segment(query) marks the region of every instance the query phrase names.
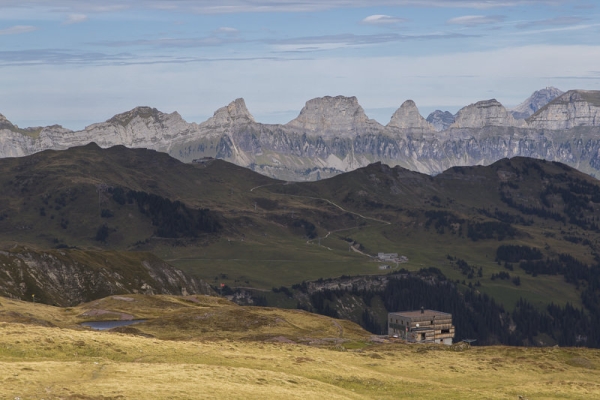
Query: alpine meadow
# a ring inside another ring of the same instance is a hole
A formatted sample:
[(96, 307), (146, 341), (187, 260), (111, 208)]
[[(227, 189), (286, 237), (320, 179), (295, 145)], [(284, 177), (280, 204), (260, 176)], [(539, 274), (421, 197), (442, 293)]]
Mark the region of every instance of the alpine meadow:
[(371, 0), (220, 0), (89, 0), (0, 0), (0, 289), (0, 398), (5, 399), (521, 399), (600, 399), (600, 147), (600, 7), (590, 0)]

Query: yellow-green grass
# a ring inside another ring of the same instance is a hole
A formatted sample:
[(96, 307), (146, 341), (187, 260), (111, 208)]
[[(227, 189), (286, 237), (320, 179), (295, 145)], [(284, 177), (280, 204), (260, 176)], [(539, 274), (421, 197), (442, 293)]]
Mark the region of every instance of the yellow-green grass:
[(300, 310), (287, 310), (275, 308), (251, 307), (242, 307), (221, 298), (208, 296), (126, 295), (115, 295), (74, 307), (62, 308), (4, 298), (0, 298), (0, 321), (52, 326), (63, 328), (82, 330), (81, 322), (103, 320), (142, 319), (147, 321), (125, 328), (119, 328), (136, 334), (151, 336), (162, 339), (183, 340), (219, 340), (223, 339), (248, 340), (267, 340), (283, 338), (287, 341), (302, 342), (316, 341), (323, 344), (337, 345), (350, 341), (363, 341), (371, 335), (350, 321), (334, 319)]
[[(114, 296), (71, 308), (61, 308), (9, 299), (0, 297), (0, 398), (91, 399), (95, 398), (160, 399), (183, 398), (297, 398), (368, 399), (372, 398), (495, 399), (533, 398), (580, 399), (597, 398), (600, 394), (597, 372), (600, 367), (600, 351), (580, 348), (534, 348), (445, 346), (390, 343), (377, 344), (369, 341), (368, 334), (354, 324), (300, 311), (240, 307), (220, 298), (205, 296), (129, 296)], [(148, 319), (148, 322), (120, 330), (128, 333), (90, 331), (77, 326), (91, 311), (100, 309)], [(56, 326), (42, 326), (46, 322)]]
[(194, 399), (198, 398), (249, 399), (281, 398), (302, 399), (394, 399), (403, 398), (448, 399), (546, 399), (591, 399), (600, 397), (600, 384), (597, 379), (600, 362), (600, 351), (577, 348), (540, 348), (474, 347), (459, 352), (443, 346), (392, 344), (375, 344), (336, 349), (286, 343), (223, 339), (206, 341), (200, 337), (193, 340), (173, 341), (107, 332), (97, 332), (0, 322), (0, 398), (42, 399)]

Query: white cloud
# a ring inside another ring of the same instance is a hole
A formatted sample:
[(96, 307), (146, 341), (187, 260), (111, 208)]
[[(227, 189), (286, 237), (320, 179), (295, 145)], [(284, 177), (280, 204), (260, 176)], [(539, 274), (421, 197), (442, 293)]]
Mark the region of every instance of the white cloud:
[(582, 24), (580, 25), (567, 26), (559, 27), (542, 29), (517, 31), (509, 34), (510, 35), (518, 36), (519, 35), (530, 35), (550, 33), (552, 32), (573, 31), (586, 30), (595, 28), (600, 27), (600, 24)]
[(221, 0), (217, 2), (213, 0), (130, 0), (125, 3), (121, 0), (88, 0), (84, 1), (66, 0), (41, 1), (37, 0), (0, 0), (0, 10), (6, 8), (59, 9), (65, 12), (83, 13), (100, 12), (114, 12), (126, 9), (154, 9), (188, 11), (203, 13), (233, 13), (256, 12), (308, 12), (344, 8), (375, 7), (379, 6), (396, 7), (410, 6), (414, 7), (465, 8), (485, 9), (536, 4), (569, 4), (570, 0)]
[[(474, 102), (495, 97), (505, 105), (518, 104), (535, 90), (548, 86), (556, 86), (564, 90), (575, 88), (600, 89), (600, 77), (597, 73), (600, 62), (600, 46), (532, 46), (516, 48), (415, 57), (407, 56), (302, 59), (298, 60), (216, 60), (202, 63), (111, 66), (57, 66), (4, 67), (0, 79), (3, 95), (0, 99), (0, 110), (20, 126), (31, 126), (27, 119), (38, 118), (45, 120), (34, 123), (46, 125), (58, 123), (71, 128), (83, 127), (84, 123), (103, 121), (115, 114), (143, 104), (155, 107), (165, 112), (179, 111), (187, 121), (201, 122), (212, 115), (216, 109), (239, 97), (244, 97), (251, 112), (259, 122), (288, 122), (273, 118), (269, 121), (262, 118), (291, 110), (298, 112), (309, 98), (328, 95), (356, 95), (364, 109), (397, 108), (407, 99), (413, 99), (424, 114), (436, 108), (454, 110)], [(390, 114), (376, 117), (382, 123), (389, 122)], [(82, 118), (87, 121), (74, 123), (69, 122)]]
[(402, 23), (407, 21), (407, 19), (386, 15), (372, 15), (365, 18), (361, 21), (362, 24), (373, 25), (392, 25)]
[(516, 25), (517, 28), (524, 28), (544, 26), (560, 26), (575, 25), (588, 20), (585, 18), (574, 16), (561, 16), (557, 17), (548, 19), (531, 21), (523, 22)]
[(37, 30), (37, 28), (33, 26), (25, 25), (17, 25), (4, 29), (0, 30), (0, 35), (9, 35), (26, 33), (31, 32)]
[(461, 25), (471, 27), (475, 26), (493, 24), (501, 22), (506, 18), (500, 15), (483, 16), (481, 15), (468, 15), (466, 16), (456, 17), (451, 19), (446, 22), (450, 24)]
[(215, 29), (215, 33), (222, 34), (238, 34), (239, 32), (240, 31), (235, 28), (229, 27), (221, 27), (216, 30)]
[(63, 24), (67, 25), (81, 23), (87, 21), (88, 17), (84, 14), (71, 14), (69, 15), (68, 15), (67, 19)]

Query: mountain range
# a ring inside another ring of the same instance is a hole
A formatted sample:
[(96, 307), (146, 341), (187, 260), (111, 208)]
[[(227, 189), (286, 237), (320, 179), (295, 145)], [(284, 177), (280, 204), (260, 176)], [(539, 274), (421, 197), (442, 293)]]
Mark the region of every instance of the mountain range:
[(199, 124), (186, 122), (177, 112), (166, 114), (150, 107), (138, 107), (100, 123), (93, 124), (80, 131), (71, 131), (58, 125), (21, 129), (0, 114), (0, 157), (18, 157), (49, 149), (64, 149), (93, 142), (104, 148), (117, 145), (158, 150), (185, 162), (208, 157), (220, 158), (251, 169), (268, 176), (288, 180), (315, 180), (355, 169), (377, 161), (429, 174), (437, 174), (453, 166), (486, 165), (505, 157), (523, 156), (563, 162), (593, 176), (600, 168), (600, 140), (596, 139), (600, 131), (600, 91), (573, 90), (563, 93), (555, 88), (547, 88), (537, 92), (511, 112), (494, 99), (477, 102), (461, 109), (455, 114), (438, 110), (423, 119), (412, 99), (405, 101), (385, 126), (367, 116), (355, 97), (329, 96), (309, 100), (296, 119), (284, 124), (263, 124), (255, 121), (241, 98), (217, 110), (211, 118)]
[[(62, 151), (47, 150), (29, 156), (0, 159), (0, 295), (43, 301), (52, 304), (72, 305), (111, 294), (150, 293), (188, 294), (216, 290), (238, 303), (307, 309), (328, 315), (351, 319), (375, 333), (381, 333), (389, 310), (428, 307), (464, 316), (456, 325), (461, 337), (477, 337), (481, 343), (549, 343), (599, 345), (600, 316), (600, 185), (597, 180), (564, 164), (520, 157), (500, 160), (489, 166), (455, 167), (434, 176), (378, 163), (316, 182), (287, 182), (272, 179), (219, 159), (186, 164), (158, 151), (117, 146), (107, 149), (91, 144)], [(398, 253), (398, 259), (385, 261), (378, 258), (378, 253)], [(522, 322), (535, 318), (544, 323), (534, 329)], [(405, 293), (406, 286), (412, 291), (401, 299), (393, 293)], [(549, 315), (559, 321), (547, 326)], [(518, 327), (512, 334), (508, 328), (513, 322)], [(546, 315), (531, 315), (547, 309)]]

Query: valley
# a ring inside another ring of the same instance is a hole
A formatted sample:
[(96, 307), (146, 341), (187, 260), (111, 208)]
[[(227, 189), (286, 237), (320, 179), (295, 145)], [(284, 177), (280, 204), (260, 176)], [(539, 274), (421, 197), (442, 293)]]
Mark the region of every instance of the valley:
[(241, 399), (421, 399), (600, 400), (600, 44), (600, 2), (588, 0), (269, 1), (107, 0), (0, 0), (0, 400)]
[[(48, 151), (22, 158), (0, 160), (4, 197), (0, 196), (0, 243), (15, 254), (8, 262), (16, 269), (27, 257), (19, 246), (25, 244), (46, 257), (55, 257), (58, 250), (74, 261), (84, 252), (100, 270), (113, 271), (118, 264), (107, 262), (101, 253), (110, 250), (132, 260), (131, 268), (147, 268), (139, 257), (144, 251), (183, 271), (180, 282), (193, 280), (207, 293), (216, 292), (240, 303), (304, 309), (350, 319), (380, 334), (384, 329), (386, 312), (391, 308), (448, 307), (475, 313), (457, 327), (457, 340), (478, 333), (481, 344), (560, 344), (597, 346), (595, 310), (599, 303), (597, 254), (600, 188), (596, 180), (563, 164), (524, 158), (505, 159), (487, 167), (456, 167), (434, 177), (379, 163), (325, 180), (305, 183), (277, 181), (220, 160), (186, 165), (160, 152), (120, 147), (102, 149), (93, 144), (63, 151)], [(4, 295), (25, 299), (37, 292), (38, 299), (58, 299), (49, 295), (52, 284), (41, 279), (29, 280), (11, 275), (1, 287)], [(183, 294), (184, 284), (172, 282), (173, 290), (144, 277), (131, 286), (114, 283), (104, 295), (126, 293)], [(398, 306), (386, 292), (405, 283), (415, 286), (410, 302)], [(72, 288), (71, 298), (89, 301), (103, 294), (85, 292), (86, 283)], [(377, 262), (377, 253), (398, 253), (407, 262), (394, 263)], [(540, 323), (533, 327), (512, 324), (532, 313)], [(352, 284), (340, 291), (341, 282), (355, 277), (368, 283), (354, 290)], [(450, 288), (446, 299), (428, 294), (434, 288)], [(576, 322), (568, 323), (559, 316), (574, 310)], [(561, 324), (546, 325), (546, 318), (560, 318)], [(50, 304), (64, 304), (57, 300), (46, 300)], [(72, 261), (61, 262), (65, 269)], [(320, 286), (324, 279), (332, 285)]]

